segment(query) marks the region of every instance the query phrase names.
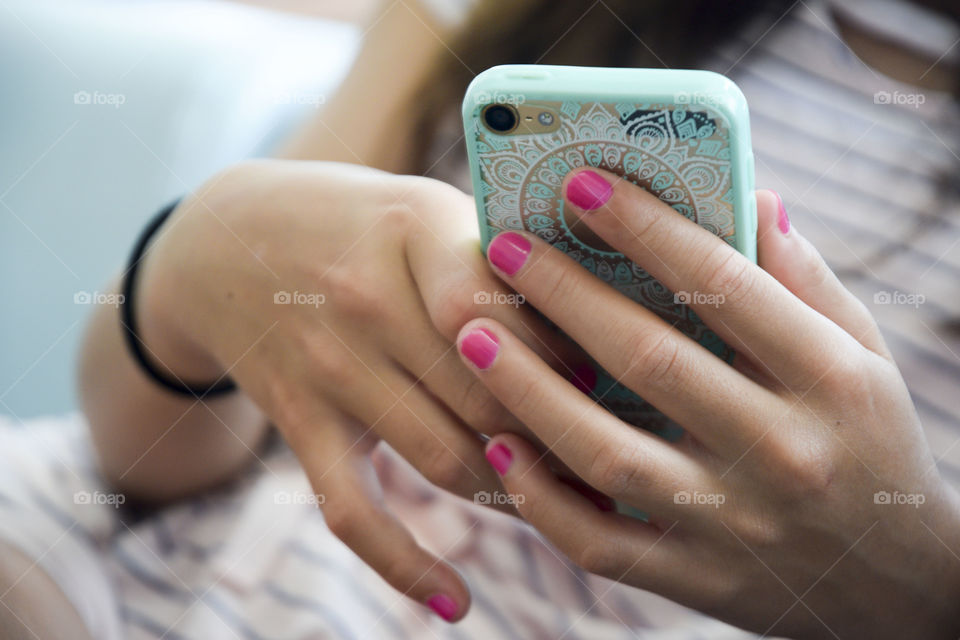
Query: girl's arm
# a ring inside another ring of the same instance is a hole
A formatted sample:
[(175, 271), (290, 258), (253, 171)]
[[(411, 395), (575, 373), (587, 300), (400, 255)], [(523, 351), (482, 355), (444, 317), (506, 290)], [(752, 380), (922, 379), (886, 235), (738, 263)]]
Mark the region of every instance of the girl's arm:
[(527, 308), (477, 302), (476, 293), (503, 290), (481, 257), (473, 199), (445, 184), (423, 178), (396, 176), (352, 165), (261, 160), (229, 169), (180, 205), (160, 229), (148, 249), (136, 281), (136, 308), (144, 349), (154, 365), (199, 387), (229, 374), (240, 390), (210, 401), (179, 398), (148, 380), (126, 351), (117, 307), (103, 305), (93, 316), (81, 357), (80, 392), (103, 470), (120, 491), (149, 500), (171, 500), (225, 481), (252, 460), (270, 419), (299, 458), (331, 530), (400, 591), (425, 604), (441, 593), (445, 618), (459, 619), (469, 607), (468, 590), (453, 568), (419, 546), (407, 529), (385, 508), (369, 454), (382, 438), (435, 485), (469, 499), (499, 485), (484, 460), (482, 435), (508, 429), (530, 435), (466, 370), (452, 345), (461, 323), (482, 313), (499, 318), (567, 376), (573, 349)]
[[(237, 392), (202, 401), (173, 394), (149, 380), (132, 358), (124, 340), (119, 311), (115, 306), (101, 305), (95, 309), (84, 339), (79, 366), (79, 391), (83, 410), (87, 417), (102, 470), (108, 480), (121, 491), (139, 499), (165, 501), (208, 488), (233, 476), (240, 468), (249, 463), (267, 429), (267, 420), (245, 394)], [(141, 336), (150, 360), (186, 381), (214, 381), (225, 372), (201, 349), (186, 344), (175, 336), (171, 325), (164, 322), (165, 313), (155, 313), (159, 305), (177, 305), (175, 292), (160, 291), (152, 274), (152, 263), (149, 254), (140, 270), (137, 302)]]

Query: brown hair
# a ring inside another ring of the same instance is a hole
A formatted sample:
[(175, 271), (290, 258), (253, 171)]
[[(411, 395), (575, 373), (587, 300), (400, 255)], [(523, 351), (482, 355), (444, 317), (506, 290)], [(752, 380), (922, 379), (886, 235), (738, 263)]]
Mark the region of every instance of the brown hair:
[[(598, 0), (590, 5), (581, 2), (550, 0), (487, 0), (478, 3), (458, 34), (436, 61), (426, 83), (415, 94), (421, 116), (417, 123), (413, 165), (419, 174), (429, 166), (428, 155), (434, 141), (437, 114), (457, 108), (468, 84), (477, 73), (492, 66), (509, 63), (533, 63), (596, 66), (666, 67), (670, 68), (709, 67), (709, 57), (721, 45), (743, 35), (744, 29), (762, 34), (789, 9), (790, 3), (768, 0), (741, 0), (737, 2), (717, 2), (713, 0)], [(740, 47), (745, 55), (751, 47), (748, 43)]]

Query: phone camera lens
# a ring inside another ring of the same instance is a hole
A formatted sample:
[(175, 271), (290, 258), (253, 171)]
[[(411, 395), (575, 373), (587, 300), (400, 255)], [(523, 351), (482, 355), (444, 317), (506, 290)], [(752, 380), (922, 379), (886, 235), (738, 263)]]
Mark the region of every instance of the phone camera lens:
[(497, 132), (508, 132), (515, 128), (518, 120), (517, 114), (513, 108), (506, 105), (494, 104), (486, 107), (483, 113), (483, 119), (488, 128)]

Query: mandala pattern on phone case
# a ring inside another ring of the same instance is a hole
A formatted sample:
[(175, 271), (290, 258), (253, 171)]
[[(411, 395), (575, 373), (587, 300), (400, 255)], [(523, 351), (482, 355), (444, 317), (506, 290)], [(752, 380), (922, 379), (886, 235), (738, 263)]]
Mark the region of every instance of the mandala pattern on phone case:
[[(728, 128), (723, 117), (707, 105), (582, 103), (568, 101), (535, 103), (562, 115), (559, 128), (552, 133), (532, 135), (502, 135), (493, 133), (475, 119), (476, 147), (480, 165), (481, 189), (490, 239), (505, 230), (526, 230), (534, 233), (634, 300), (655, 312), (659, 316), (727, 362), (733, 358), (733, 352), (686, 304), (701, 292), (671, 292), (644, 270), (589, 232), (573, 213), (564, 210), (561, 187), (564, 176), (577, 167), (589, 166), (605, 168), (650, 191), (680, 213), (734, 245), (735, 228), (731, 182)], [(626, 421), (673, 438), (682, 431), (652, 406), (597, 367), (600, 374), (594, 395), (605, 406)]]

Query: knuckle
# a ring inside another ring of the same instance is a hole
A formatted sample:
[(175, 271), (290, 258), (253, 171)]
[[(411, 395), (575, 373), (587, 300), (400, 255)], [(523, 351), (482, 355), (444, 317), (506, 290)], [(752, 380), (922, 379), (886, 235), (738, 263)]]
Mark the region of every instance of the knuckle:
[(667, 392), (676, 388), (683, 375), (684, 361), (681, 355), (680, 343), (672, 336), (670, 330), (660, 330), (655, 332), (645, 331), (634, 331), (624, 342), (623, 352), (627, 359), (623, 369), (631, 379), (638, 380), (645, 385), (654, 385), (658, 388)]
[(711, 250), (706, 257), (698, 271), (702, 276), (696, 279), (703, 284), (704, 290), (709, 293), (722, 295), (725, 301), (735, 303), (748, 297), (755, 282), (755, 278), (752, 268), (752, 264), (727, 245), (723, 244)]
[(455, 187), (444, 182), (421, 176), (401, 176), (400, 181), (400, 192), (395, 206), (406, 213), (406, 223), (403, 228), (413, 236), (432, 237), (436, 235), (434, 229), (451, 224), (451, 218), (467, 217), (474, 209), (473, 198)]
[(551, 252), (540, 261), (534, 261), (531, 271), (536, 271), (537, 307), (548, 313), (551, 309), (564, 308), (577, 308), (575, 300), (579, 287), (571, 286), (570, 270), (564, 267), (570, 267), (569, 260), (552, 266), (544, 263), (554, 258)]
[(309, 412), (305, 410), (304, 395), (299, 388), (275, 376), (267, 383), (268, 411), (270, 418), (284, 434), (284, 438), (293, 446), (299, 442), (304, 441), (304, 436), (308, 434), (310, 427)]
[(327, 527), (335, 536), (349, 546), (356, 542), (357, 537), (365, 530), (363, 526), (364, 522), (358, 511), (353, 508), (327, 503), (322, 510)]
[(822, 388), (832, 397), (842, 399), (845, 403), (858, 403), (862, 400), (869, 399), (872, 395), (871, 381), (873, 380), (873, 372), (869, 370), (864, 360), (847, 349), (842, 349), (832, 358), (823, 358), (823, 368), (816, 386)]
[(306, 339), (307, 343), (305, 350), (311, 360), (310, 367), (317, 379), (322, 381), (325, 389), (349, 389), (356, 383), (357, 367), (354, 356), (335, 340), (329, 340), (320, 336), (315, 336)]
[(786, 495), (798, 498), (823, 497), (832, 486), (838, 463), (832, 450), (827, 444), (821, 444), (820, 438), (806, 439), (802, 442), (798, 442), (794, 439), (781, 437), (775, 438), (768, 437), (769, 442), (765, 446), (765, 458), (769, 460), (771, 476), (779, 479), (780, 487)]
[(833, 273), (820, 254), (812, 244), (805, 242), (803, 248), (805, 266), (801, 271), (804, 275), (806, 282), (806, 286), (812, 289), (817, 289), (834, 279)]
[(633, 213), (630, 217), (632, 234), (644, 245), (650, 247), (655, 253), (661, 242), (672, 242), (672, 235), (669, 230), (661, 227), (671, 219), (662, 211), (663, 203), (654, 197), (650, 199), (645, 196), (639, 200), (633, 202)]
[(601, 539), (596, 536), (591, 536), (581, 543), (573, 551), (571, 559), (577, 565), (591, 573), (603, 576), (616, 576), (619, 570), (622, 574), (622, 559), (618, 557), (615, 546), (611, 545), (609, 541)]
[[(862, 332), (858, 335), (852, 336), (865, 344), (882, 345), (884, 344), (883, 338), (878, 323), (866, 305), (860, 299), (854, 298), (851, 301), (852, 306), (855, 310), (855, 315), (861, 319), (862, 325)], [(881, 353), (885, 351), (885, 346), (881, 346), (877, 351)], [(877, 350), (876, 346), (873, 346), (871, 350)]]
[(447, 204), (454, 202), (462, 202), (464, 198), (470, 199), (464, 193), (455, 187), (443, 181), (421, 176), (402, 176), (399, 184), (402, 190), (400, 200), (407, 209), (411, 209), (417, 212), (428, 212), (445, 210)]
[(744, 544), (750, 548), (758, 551), (777, 548), (784, 542), (785, 534), (783, 527), (770, 517), (755, 513), (746, 513), (727, 518), (728, 524)]
[(428, 302), (428, 312), (437, 331), (449, 340), (454, 341), (461, 328), (468, 322), (481, 314), (475, 300), (475, 294), (483, 287), (472, 277), (456, 277), (451, 275), (437, 288), (437, 295), (432, 297)]
[[(521, 517), (526, 521), (535, 527), (539, 527), (543, 523), (549, 521), (545, 512), (550, 506), (544, 503), (539, 494), (526, 494), (525, 492), (523, 501), (518, 501), (515, 506)], [(512, 492), (508, 485), (506, 489)]]
[(483, 384), (480, 378), (474, 376), (464, 388), (463, 395), (458, 406), (465, 422), (480, 432), (489, 435), (493, 435), (502, 431), (504, 426), (509, 420), (509, 414), (499, 401)]
[(395, 553), (378, 568), (378, 573), (388, 584), (401, 591), (405, 592), (412, 587), (411, 583), (411, 575), (414, 571), (413, 563), (411, 559), (416, 556), (409, 553), (405, 553), (402, 549), (394, 549)]
[(643, 453), (638, 445), (624, 446), (620, 443), (608, 443), (598, 449), (589, 465), (587, 479), (594, 487), (614, 498), (620, 498), (630, 495), (643, 494), (650, 486), (650, 480), (644, 472), (645, 467)]
[(380, 279), (373, 274), (356, 268), (354, 264), (330, 267), (322, 276), (321, 281), (326, 292), (327, 302), (335, 306), (336, 311), (351, 320), (365, 322), (391, 316), (394, 306), (384, 294)]
[(394, 237), (405, 237), (406, 233), (416, 222), (418, 217), (415, 211), (401, 203), (394, 203), (383, 208), (378, 215), (375, 222), (378, 232), (381, 236)]
[(459, 455), (448, 445), (436, 439), (435, 443), (426, 448), (418, 468), (427, 480), (436, 486), (456, 492), (467, 484), (472, 477), (463, 456)]
[(524, 376), (514, 380), (503, 390), (504, 404), (512, 413), (518, 416), (527, 415), (534, 415), (544, 407), (549, 396), (545, 388), (543, 378), (539, 376)]
[[(863, 356), (862, 347), (855, 343), (855, 339), (836, 327), (830, 327), (831, 330), (822, 333), (818, 343), (814, 344), (804, 353), (797, 356), (797, 366), (791, 382), (794, 391), (804, 397), (809, 394), (814, 398), (821, 396), (833, 399), (836, 406), (845, 406), (853, 403), (870, 402), (873, 391), (872, 386), (876, 372)], [(794, 398), (791, 394), (785, 397), (789, 401)]]

